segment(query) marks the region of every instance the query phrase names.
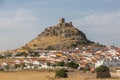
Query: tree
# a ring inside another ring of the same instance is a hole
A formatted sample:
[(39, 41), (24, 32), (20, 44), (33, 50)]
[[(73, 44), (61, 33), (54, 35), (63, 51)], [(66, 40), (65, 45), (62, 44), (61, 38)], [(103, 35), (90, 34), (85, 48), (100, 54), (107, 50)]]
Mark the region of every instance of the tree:
[(10, 67), (9, 65), (5, 65), (4, 68), (4, 70), (9, 71)]
[(6, 57), (2, 55), (1, 56), (0, 54), (0, 59), (2, 59)]
[(97, 74), (97, 78), (106, 78), (111, 77), (110, 73), (109, 68), (103, 65), (102, 65), (97, 68), (95, 70)]
[(52, 64), (49, 62), (47, 62), (47, 66), (51, 66)]
[(24, 52), (19, 52), (21, 53), (17, 53), (16, 56), (23, 56), (27, 57), (28, 55), (28, 53)]
[(57, 70), (55, 74), (55, 77), (58, 77), (67, 78), (68, 76), (65, 69), (59, 69), (61, 70)]
[(69, 62), (66, 64), (68, 68), (69, 67), (75, 69), (77, 69), (79, 66), (80, 65), (75, 62), (71, 61), (72, 62)]
[(15, 68), (20, 68), (21, 65), (19, 64), (15, 64), (14, 68), (17, 69)]
[(61, 61), (62, 62), (57, 62), (56, 64), (57, 66), (61, 66), (61, 67), (65, 66), (65, 62)]
[(39, 52), (35, 52), (34, 55), (35, 57), (39, 57), (39, 55), (40, 57)]

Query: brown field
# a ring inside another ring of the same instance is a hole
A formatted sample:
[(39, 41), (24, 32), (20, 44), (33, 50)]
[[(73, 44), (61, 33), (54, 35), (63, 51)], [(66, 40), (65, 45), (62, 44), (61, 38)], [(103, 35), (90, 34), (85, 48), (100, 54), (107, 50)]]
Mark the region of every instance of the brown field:
[(63, 78), (55, 79), (54, 76), (55, 75), (54, 72), (45, 72), (31, 71), (21, 71), (17, 72), (0, 72), (0, 80), (84, 80), (82, 77), (78, 76), (75, 77), (71, 76), (68, 78)]
[[(87, 73), (73, 72), (69, 72), (68, 74), (68, 78), (57, 78), (53, 77), (55, 76), (55, 73), (53, 72), (43, 71), (29, 70), (23, 70), (25, 71), (11, 72), (0, 72), (0, 80), (100, 80), (100, 79), (96, 79), (95, 76), (96, 75), (91, 73)], [(120, 79), (101, 79), (102, 80), (120, 80)]]
[(68, 78), (55, 78), (54, 75), (55, 77), (55, 72), (41, 71), (29, 70), (24, 70), (26, 71), (11, 72), (0, 72), (0, 80), (85, 80), (85, 77), (82, 77), (84, 76), (74, 72), (68, 73)]
[(47, 73), (48, 72), (43, 72), (29, 71), (21, 71), (17, 72), (0, 72), (0, 80), (50, 80), (47, 78), (52, 77), (54, 76), (54, 73), (53, 72)]

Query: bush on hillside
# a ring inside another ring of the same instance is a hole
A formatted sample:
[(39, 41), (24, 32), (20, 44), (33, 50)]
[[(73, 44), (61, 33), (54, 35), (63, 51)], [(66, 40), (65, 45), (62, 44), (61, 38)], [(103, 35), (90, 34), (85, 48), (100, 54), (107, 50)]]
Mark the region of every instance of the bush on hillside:
[(64, 69), (59, 69), (61, 70), (57, 70), (55, 74), (55, 77), (58, 77), (67, 78), (68, 76), (66, 72), (68, 71)]
[(57, 49), (53, 46), (49, 46), (45, 49), (48, 50), (55, 50)]

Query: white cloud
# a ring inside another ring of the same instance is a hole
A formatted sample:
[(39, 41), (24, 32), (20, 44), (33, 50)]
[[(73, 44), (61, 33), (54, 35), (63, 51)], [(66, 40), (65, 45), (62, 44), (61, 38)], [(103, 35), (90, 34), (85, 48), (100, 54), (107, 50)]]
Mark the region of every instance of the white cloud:
[(85, 26), (83, 27), (91, 30), (88, 31), (99, 33), (102, 33), (100, 32), (107, 34), (118, 34), (119, 33), (120, 25), (120, 21), (119, 23), (120, 19), (120, 11), (116, 11), (116, 12), (100, 14), (95, 14), (86, 16), (80, 19), (75, 20), (74, 23), (81, 26)]
[(23, 46), (25, 44), (29, 41), (33, 39), (33, 38), (37, 36), (36, 34), (40, 25), (40, 20), (31, 12), (30, 11), (23, 8), (18, 8), (14, 11), (0, 11), (0, 40), (1, 38), (0, 43), (0, 52), (1, 50), (12, 49)]
[(100, 32), (101, 34), (101, 32), (111, 34), (113, 34), (120, 31), (118, 31), (120, 27), (120, 21), (119, 23), (120, 19), (120, 11), (118, 11), (116, 12), (110, 13), (106, 14), (108, 13), (104, 14), (95, 14), (87, 16), (84, 16), (86, 17), (73, 21), (76, 23), (74, 24), (79, 24), (88, 28), (93, 32), (93, 30), (98, 33)]
[(90, 35), (95, 41), (99, 41), (99, 42), (107, 44), (110, 44), (114, 42), (118, 43), (116, 44), (120, 46), (119, 42), (120, 43), (118, 40), (120, 40), (119, 33), (120, 35), (120, 21), (119, 23), (120, 19), (120, 11), (114, 11), (116, 12), (106, 13), (98, 14), (100, 13), (96, 14), (91, 14), (80, 19), (75, 20), (74, 23), (75, 24), (78, 26), (82, 26), (81, 28), (86, 31), (87, 31), (89, 37)]
[(6, 28), (10, 28), (23, 27), (28, 27), (29, 26), (30, 28), (31, 24), (31, 21), (33, 23), (37, 21), (37, 17), (35, 16), (30, 12), (22, 8), (18, 8), (16, 11), (10, 14), (8, 13), (10, 12), (5, 13), (7, 12), (0, 12), (3, 14), (0, 14), (0, 27)]

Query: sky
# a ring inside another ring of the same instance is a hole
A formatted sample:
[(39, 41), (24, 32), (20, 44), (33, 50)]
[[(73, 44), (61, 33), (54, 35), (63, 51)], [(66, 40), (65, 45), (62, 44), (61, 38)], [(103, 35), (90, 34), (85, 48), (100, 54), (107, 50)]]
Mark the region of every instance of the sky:
[(66, 22), (68, 22), (72, 21), (73, 25), (80, 30), (84, 32), (89, 40), (100, 43), (100, 44), (111, 45), (115, 44), (113, 45), (120, 47), (120, 21), (120, 4), (119, 6), (120, 0), (0, 0), (0, 51), (9, 50), (15, 49), (20, 47), (24, 45), (33, 39), (37, 37), (37, 35), (41, 33), (45, 28), (58, 24), (59, 19), (61, 18), (65, 18), (66, 20)]

